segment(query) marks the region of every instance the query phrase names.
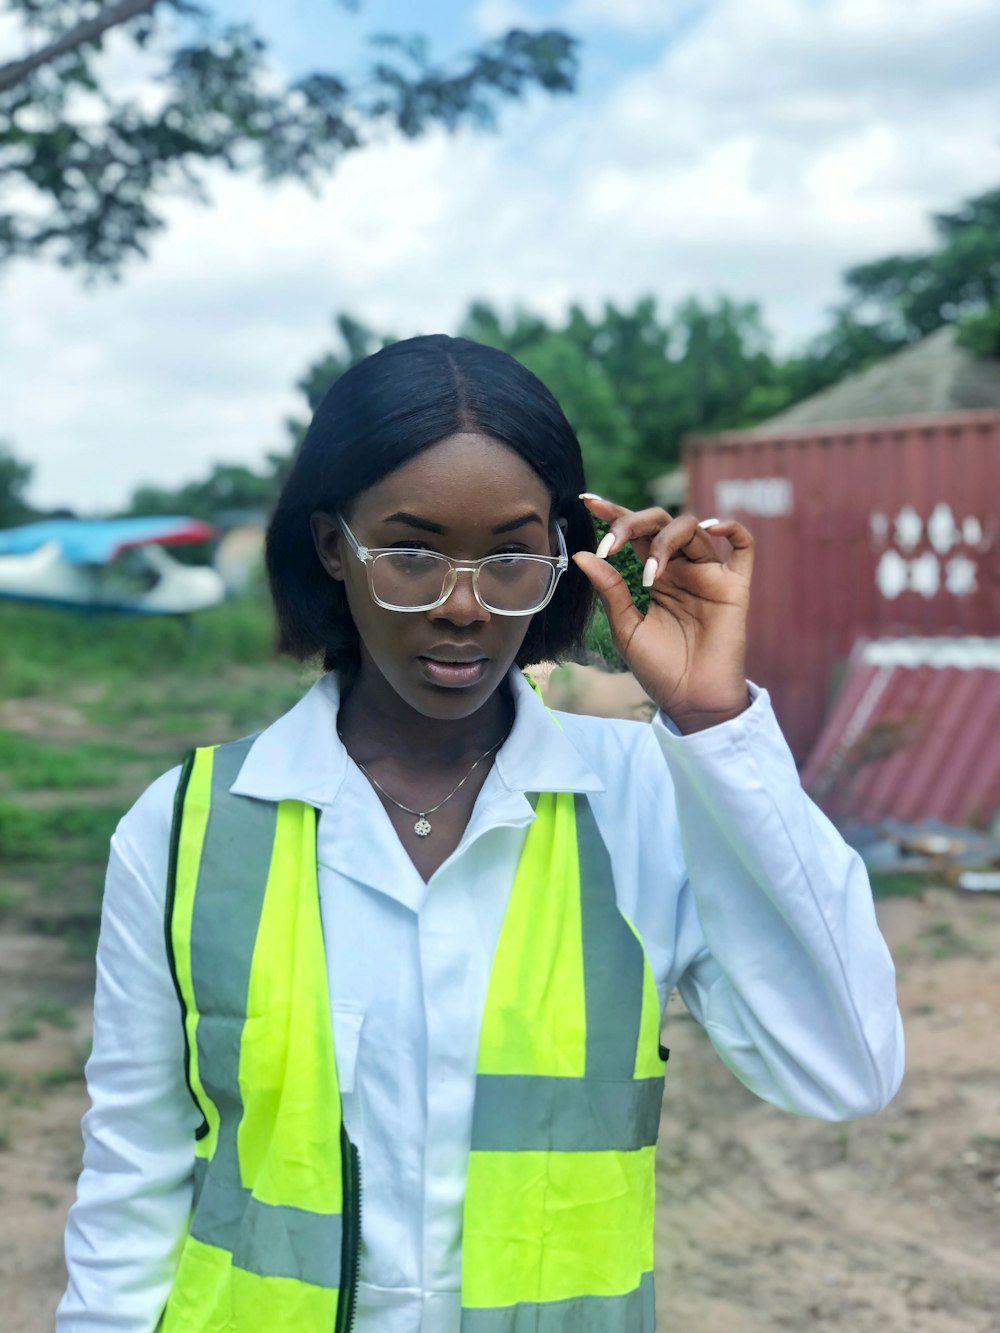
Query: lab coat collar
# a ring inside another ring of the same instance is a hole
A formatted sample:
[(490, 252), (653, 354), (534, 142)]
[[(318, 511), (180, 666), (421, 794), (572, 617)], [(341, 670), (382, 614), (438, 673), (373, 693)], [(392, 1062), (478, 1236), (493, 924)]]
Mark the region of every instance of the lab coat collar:
[[(335, 672), (322, 676), (291, 710), (261, 732), (253, 743), (230, 792), (267, 801), (294, 799), (322, 808), (333, 804), (347, 774), (348, 756), (335, 728), (341, 692)], [(510, 793), (557, 791), (603, 792), (604, 785), (555, 720), (519, 670), (514, 668), (509, 675), (515, 706), (515, 722), (495, 761), (494, 772)]]

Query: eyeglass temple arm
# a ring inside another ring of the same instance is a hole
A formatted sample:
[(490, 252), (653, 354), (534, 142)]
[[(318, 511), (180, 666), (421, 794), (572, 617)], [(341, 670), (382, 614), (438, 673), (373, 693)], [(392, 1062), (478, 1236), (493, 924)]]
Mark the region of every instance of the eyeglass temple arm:
[(337, 522), (342, 531), (347, 538), (355, 553), (359, 558), (365, 561), (369, 559), (370, 553), (369, 548), (361, 544), (351, 530), (341, 515), (337, 515)]

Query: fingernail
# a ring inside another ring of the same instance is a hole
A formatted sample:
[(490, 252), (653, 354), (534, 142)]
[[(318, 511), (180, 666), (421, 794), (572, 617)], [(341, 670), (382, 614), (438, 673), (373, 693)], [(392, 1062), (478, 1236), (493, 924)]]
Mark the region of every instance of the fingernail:
[(596, 550), (597, 557), (603, 559), (607, 557), (615, 541), (615, 535), (609, 532), (602, 539)]
[(642, 587), (647, 588), (652, 586), (655, 580), (658, 566), (658, 560), (654, 557), (650, 557), (646, 562), (644, 566), (642, 578)]
[(596, 500), (600, 501), (603, 497), (595, 493), (584, 491), (586, 492), (580, 493), (579, 498), (582, 500)]
[(699, 528), (705, 529), (713, 527), (718, 525), (720, 521), (716, 518), (710, 518), (702, 521), (698, 524)]

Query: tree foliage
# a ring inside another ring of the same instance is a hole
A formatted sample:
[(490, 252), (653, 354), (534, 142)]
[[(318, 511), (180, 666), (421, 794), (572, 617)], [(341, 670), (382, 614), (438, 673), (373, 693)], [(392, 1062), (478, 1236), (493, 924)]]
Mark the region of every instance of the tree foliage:
[[(389, 335), (379, 335), (348, 314), (342, 313), (333, 319), (339, 345), (324, 353), (310, 365), (294, 387), (305, 397), (309, 419), (327, 391), (346, 370), (395, 339)], [(293, 452), (303, 437), (309, 423), (308, 419), (290, 418), (285, 422)], [(278, 464), (278, 472), (283, 477), (291, 457)]]
[(1000, 187), (972, 198), (953, 211), (932, 216), (936, 244), (927, 251), (892, 255), (851, 268), (844, 276), (849, 298), (838, 312), (834, 332), (836, 345), (860, 347), (873, 359), (887, 350), (921, 339), (946, 324), (959, 324), (960, 337), (982, 352), (998, 352), (1000, 345), (988, 333), (1000, 323)]
[(936, 214), (932, 220), (938, 243), (932, 250), (908, 255), (896, 255), (852, 268), (845, 276), (853, 309), (874, 311), (875, 323), (889, 335), (911, 342), (943, 326), (989, 309), (1000, 296), (1000, 188), (971, 199), (954, 212)]
[(32, 466), (16, 457), (8, 445), (0, 440), (0, 529), (16, 526), (29, 522), (37, 516), (36, 512), (28, 503), (25, 494), (33, 473)]
[(265, 514), (270, 508), (276, 495), (284, 459), (272, 453), (263, 469), (258, 471), (244, 465), (219, 463), (214, 465), (204, 479), (187, 482), (178, 488), (143, 485), (134, 490), (128, 512), (137, 515), (154, 516), (181, 515), (194, 517), (213, 522), (226, 515)]
[[(234, 172), (255, 172), (268, 181), (295, 179), (315, 187), (343, 158), (389, 127), (413, 139), (432, 127), (493, 126), (500, 104), (537, 88), (556, 94), (574, 89), (577, 45), (564, 31), (514, 29), (447, 65), (436, 60), (423, 38), (385, 33), (372, 38), (369, 66), (355, 75), (321, 67), (284, 85), (276, 76), (266, 42), (251, 24), (224, 24), (207, 5), (175, 0), (0, 0), (0, 19), (17, 20), (32, 54), (0, 68), (0, 261), (46, 254), (89, 275), (119, 273), (126, 259), (147, 254), (151, 238), (164, 227), (163, 202), (173, 192), (205, 199), (207, 169), (217, 165)], [(103, 44), (112, 31), (150, 61), (151, 77), (138, 93), (119, 87), (99, 62)]]
[[(525, 309), (503, 314), (485, 302), (472, 303), (459, 327), (460, 333), (511, 352), (552, 389), (579, 435), (592, 488), (631, 506), (649, 504), (649, 481), (678, 462), (684, 435), (753, 425), (945, 323), (958, 322), (962, 337), (982, 353), (1000, 355), (1000, 306), (995, 295), (1000, 272), (1000, 190), (978, 198), (937, 220), (941, 245), (921, 260), (892, 258), (852, 269), (847, 278), (850, 299), (832, 312), (826, 329), (802, 351), (786, 357), (775, 356), (759, 307), (721, 297), (710, 303), (693, 298), (662, 314), (651, 296), (624, 307), (608, 303), (598, 315), (574, 305), (563, 320), (549, 321)], [(221, 508), (257, 507), (274, 499), (292, 452), (272, 455), (261, 473), (220, 466), (206, 479), (176, 492), (139, 492), (135, 507), (160, 512), (172, 509), (210, 517)], [(297, 385), (310, 415), (328, 388), (352, 365), (394, 339), (343, 313), (335, 319), (336, 343), (309, 366)], [(293, 451), (305, 431), (306, 417), (286, 422)]]
[(522, 311), (506, 323), (487, 305), (472, 306), (462, 332), (510, 352), (536, 373), (554, 392), (579, 435), (591, 488), (631, 505), (648, 503), (648, 482), (678, 460), (682, 436), (695, 429), (711, 430), (744, 424), (755, 416), (755, 394), (773, 381), (775, 370), (758, 307), (721, 298), (710, 305), (691, 298), (668, 315), (660, 315), (654, 297), (645, 297), (627, 309), (608, 303), (596, 318), (574, 305), (563, 324), (552, 327)]

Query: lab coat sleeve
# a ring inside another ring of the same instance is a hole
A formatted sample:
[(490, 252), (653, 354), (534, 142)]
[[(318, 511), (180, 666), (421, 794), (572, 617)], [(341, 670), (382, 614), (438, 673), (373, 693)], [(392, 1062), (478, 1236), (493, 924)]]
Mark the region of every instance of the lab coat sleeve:
[(766, 692), (751, 687), (752, 706), (734, 721), (685, 737), (661, 714), (652, 724), (673, 779), (679, 826), (688, 878), (679, 905), (679, 930), (704, 942), (686, 958), (676, 983), (689, 1010), (702, 1023), (722, 1060), (749, 1089), (780, 1108), (828, 1120), (843, 1120), (879, 1111), (894, 1095), (903, 1073), (903, 1032), (896, 1001), (894, 966), (877, 924), (865, 865), (802, 790), (795, 764), (778, 727)]
[(178, 1001), (168, 967), (163, 922), (170, 808), (177, 777), (176, 771), (155, 783), (123, 820), (112, 841), (98, 946), (93, 1048), (86, 1070), (91, 1106), (83, 1120), (84, 1158), (77, 1199), (69, 1214), (65, 1239), (68, 1285), (57, 1312), (57, 1333), (153, 1333), (166, 1302), (191, 1210), (195, 1132), (199, 1118), (185, 1083), (183, 1036)]

